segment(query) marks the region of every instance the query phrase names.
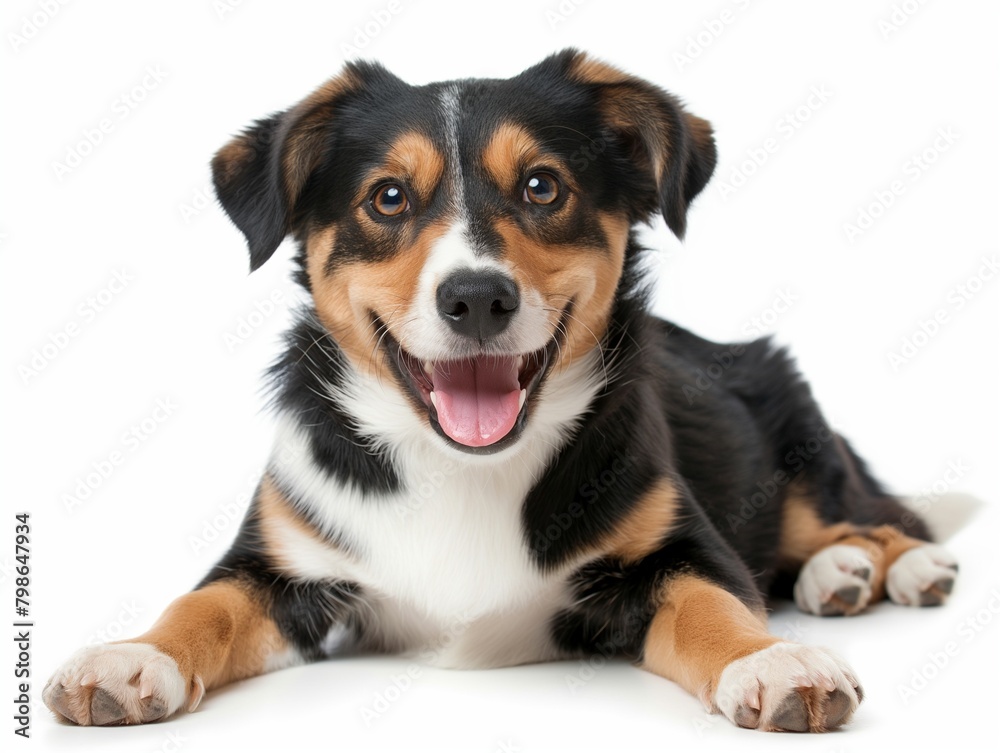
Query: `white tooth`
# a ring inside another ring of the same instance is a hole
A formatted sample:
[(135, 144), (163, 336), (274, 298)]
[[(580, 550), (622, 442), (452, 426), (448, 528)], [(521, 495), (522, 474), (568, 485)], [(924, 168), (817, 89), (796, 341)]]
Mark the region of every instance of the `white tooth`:
[(430, 400), (433, 406), (436, 408), (436, 392), (432, 391), (428, 394), (430, 394)]
[(523, 370), (524, 367), (526, 362), (526, 357), (522, 355), (519, 359), (518, 366), (518, 371)]
[(422, 363), (423, 368), (428, 375), (433, 375), (433, 364), (427, 360)]
[(527, 393), (526, 389), (521, 389), (519, 396), (519, 411), (521, 407), (522, 408), (525, 402)]

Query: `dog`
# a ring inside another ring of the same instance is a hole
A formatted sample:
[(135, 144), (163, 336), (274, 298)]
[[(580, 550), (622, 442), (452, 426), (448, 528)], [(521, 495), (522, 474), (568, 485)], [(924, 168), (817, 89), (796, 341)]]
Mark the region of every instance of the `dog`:
[(597, 654), (620, 656), (677, 683), (740, 727), (772, 731), (826, 732), (847, 723), (863, 698), (855, 671), (831, 651), (779, 639), (767, 632), (766, 599), (790, 595), (804, 612), (853, 616), (884, 597), (910, 607), (942, 604), (956, 582), (957, 560), (931, 539), (927, 524), (881, 487), (846, 440), (830, 428), (786, 351), (767, 341), (715, 344), (649, 313), (649, 289), (636, 227), (659, 215), (682, 238), (689, 206), (710, 179), (717, 161), (712, 127), (659, 87), (570, 48), (507, 80), (468, 79), (413, 87), (376, 63), (353, 62), (294, 107), (256, 122), (218, 151), (211, 164), (218, 200), (247, 241), (252, 271), (264, 264), (288, 235), (298, 241), (295, 278), (311, 296), (287, 336), (287, 348), (270, 371), (280, 423), (273, 454), (233, 545), (194, 590), (173, 602), (149, 631), (131, 640), (84, 648), (56, 671), (43, 695), (56, 716), (83, 726), (154, 722), (197, 707), (206, 692), (239, 679), (348, 652), (408, 653), (441, 667), (495, 667)]

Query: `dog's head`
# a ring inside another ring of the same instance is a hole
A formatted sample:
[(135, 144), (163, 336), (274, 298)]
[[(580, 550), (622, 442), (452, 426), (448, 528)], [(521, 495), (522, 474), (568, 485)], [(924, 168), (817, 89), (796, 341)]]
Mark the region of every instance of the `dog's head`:
[(212, 165), (219, 200), (248, 241), (252, 269), (263, 265), (289, 233), (301, 243), (302, 279), (314, 298), (317, 315), (355, 369), (405, 392), (426, 424), (462, 450), (493, 451), (516, 442), (548, 373), (568, 366), (601, 346), (623, 271), (632, 226), (660, 212), (678, 237), (684, 234), (687, 207), (708, 181), (717, 160), (709, 123), (685, 112), (674, 98), (657, 87), (568, 49), (508, 80), (471, 80), (411, 86), (376, 64), (354, 63), (291, 109), (258, 122), (217, 152)]

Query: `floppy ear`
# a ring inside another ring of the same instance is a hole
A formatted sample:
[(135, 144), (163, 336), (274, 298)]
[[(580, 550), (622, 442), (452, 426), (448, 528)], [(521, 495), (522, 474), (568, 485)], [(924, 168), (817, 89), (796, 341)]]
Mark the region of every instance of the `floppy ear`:
[(255, 270), (270, 258), (292, 228), (295, 207), (308, 178), (330, 148), (330, 127), (336, 100), (359, 85), (357, 67), (348, 66), (344, 72), (330, 80), (293, 108), (258, 121), (219, 150), (212, 160), (213, 179), (218, 199), (231, 219), (245, 236), (249, 247), (251, 271)]
[(717, 156), (711, 125), (706, 120), (687, 113), (676, 98), (656, 86), (575, 51), (565, 51), (566, 71), (572, 80), (594, 86), (606, 124), (634, 166), (640, 170), (646, 179), (644, 183), (655, 188), (655, 202), (670, 229), (681, 239), (685, 235), (687, 207), (706, 185), (715, 169)]

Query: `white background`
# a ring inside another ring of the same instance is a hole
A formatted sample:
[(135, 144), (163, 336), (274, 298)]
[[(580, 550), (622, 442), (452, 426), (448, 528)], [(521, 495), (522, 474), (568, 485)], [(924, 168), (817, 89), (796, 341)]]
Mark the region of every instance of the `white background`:
[[(3, 200), (0, 206), (5, 364), (2, 370), (5, 542), (13, 539), (14, 511), (32, 512), (34, 738), (20, 745), (40, 750), (213, 751), (283, 745), (302, 750), (708, 750), (740, 748), (864, 751), (884, 746), (995, 749), (1000, 597), (996, 548), (999, 281), (974, 281), (984, 257), (997, 259), (998, 9), (990, 2), (909, 2), (903, 24), (884, 32), (895, 3), (868, 0), (823, 4), (773, 0), (747, 3), (505, 2), (487, 5), (400, 0), (394, 15), (386, 2), (320, 3), (246, 1), (229, 10), (221, 3), (70, 2), (46, 19), (43, 2), (6, 2), (3, 18)], [(896, 492), (966, 491), (986, 501), (977, 519), (948, 544), (962, 559), (962, 578), (951, 605), (918, 611), (883, 605), (856, 619), (817, 619), (780, 606), (773, 629), (839, 650), (853, 663), (869, 695), (847, 732), (807, 739), (735, 730), (668, 682), (623, 665), (601, 668), (575, 693), (566, 682), (582, 670), (572, 663), (469, 673), (426, 670), (369, 726), (361, 715), (409, 664), (389, 658), (348, 660), (285, 671), (210, 694), (199, 711), (152, 727), (104, 730), (58, 726), (37, 700), (46, 677), (72, 650), (100, 635), (123, 637), (145, 630), (169, 600), (189, 589), (225, 549), (267, 452), (271, 433), (259, 375), (276, 353), (292, 289), (288, 247), (249, 278), (243, 240), (209, 197), (208, 159), (230, 135), (257, 117), (292, 104), (340, 68), (350, 44), (413, 83), (467, 76), (507, 77), (566, 45), (578, 46), (673, 91), (715, 125), (721, 157), (716, 177), (694, 207), (683, 247), (658, 222), (647, 236), (660, 252), (657, 311), (711, 338), (741, 338), (760, 321), (796, 354), (826, 412)], [(905, 189), (861, 236), (849, 241), (844, 228), (897, 179)], [(948, 320), (902, 366), (893, 369), (888, 357), (942, 308)], [(723, 197), (721, 187), (769, 137), (778, 147), (737, 191)], [(119, 462), (81, 504), (67, 508), (67, 495), (115, 451)], [(225, 339), (272, 294), (282, 300), (243, 343)], [(109, 131), (67, 175), (56, 170), (104, 118)], [(813, 86), (831, 93), (787, 138), (787, 115), (808, 104)], [(4, 615), (13, 592), (12, 543), (1, 543)], [(906, 703), (898, 690), (916, 671), (935, 675)], [(121, 99), (157, 67), (165, 78), (135, 95), (134, 110)], [(76, 335), (40, 363), (35, 353), (75, 324)], [(921, 668), (951, 641), (958, 647), (941, 670)], [(369, 40), (359, 37), (374, 11), (391, 19)], [(935, 161), (912, 182), (913, 158), (928, 149)], [(116, 271), (131, 279), (117, 294), (105, 290)], [(984, 624), (967, 642), (960, 624), (971, 618)], [(956, 285), (979, 290), (958, 309)], [(14, 679), (6, 668), (0, 697), (12, 698)], [(940, 128), (956, 134), (952, 143), (933, 145)], [(779, 313), (772, 304), (781, 293), (795, 301)], [(142, 442), (123, 436), (146, 420)], [(6, 706), (4, 736), (15, 726)]]

